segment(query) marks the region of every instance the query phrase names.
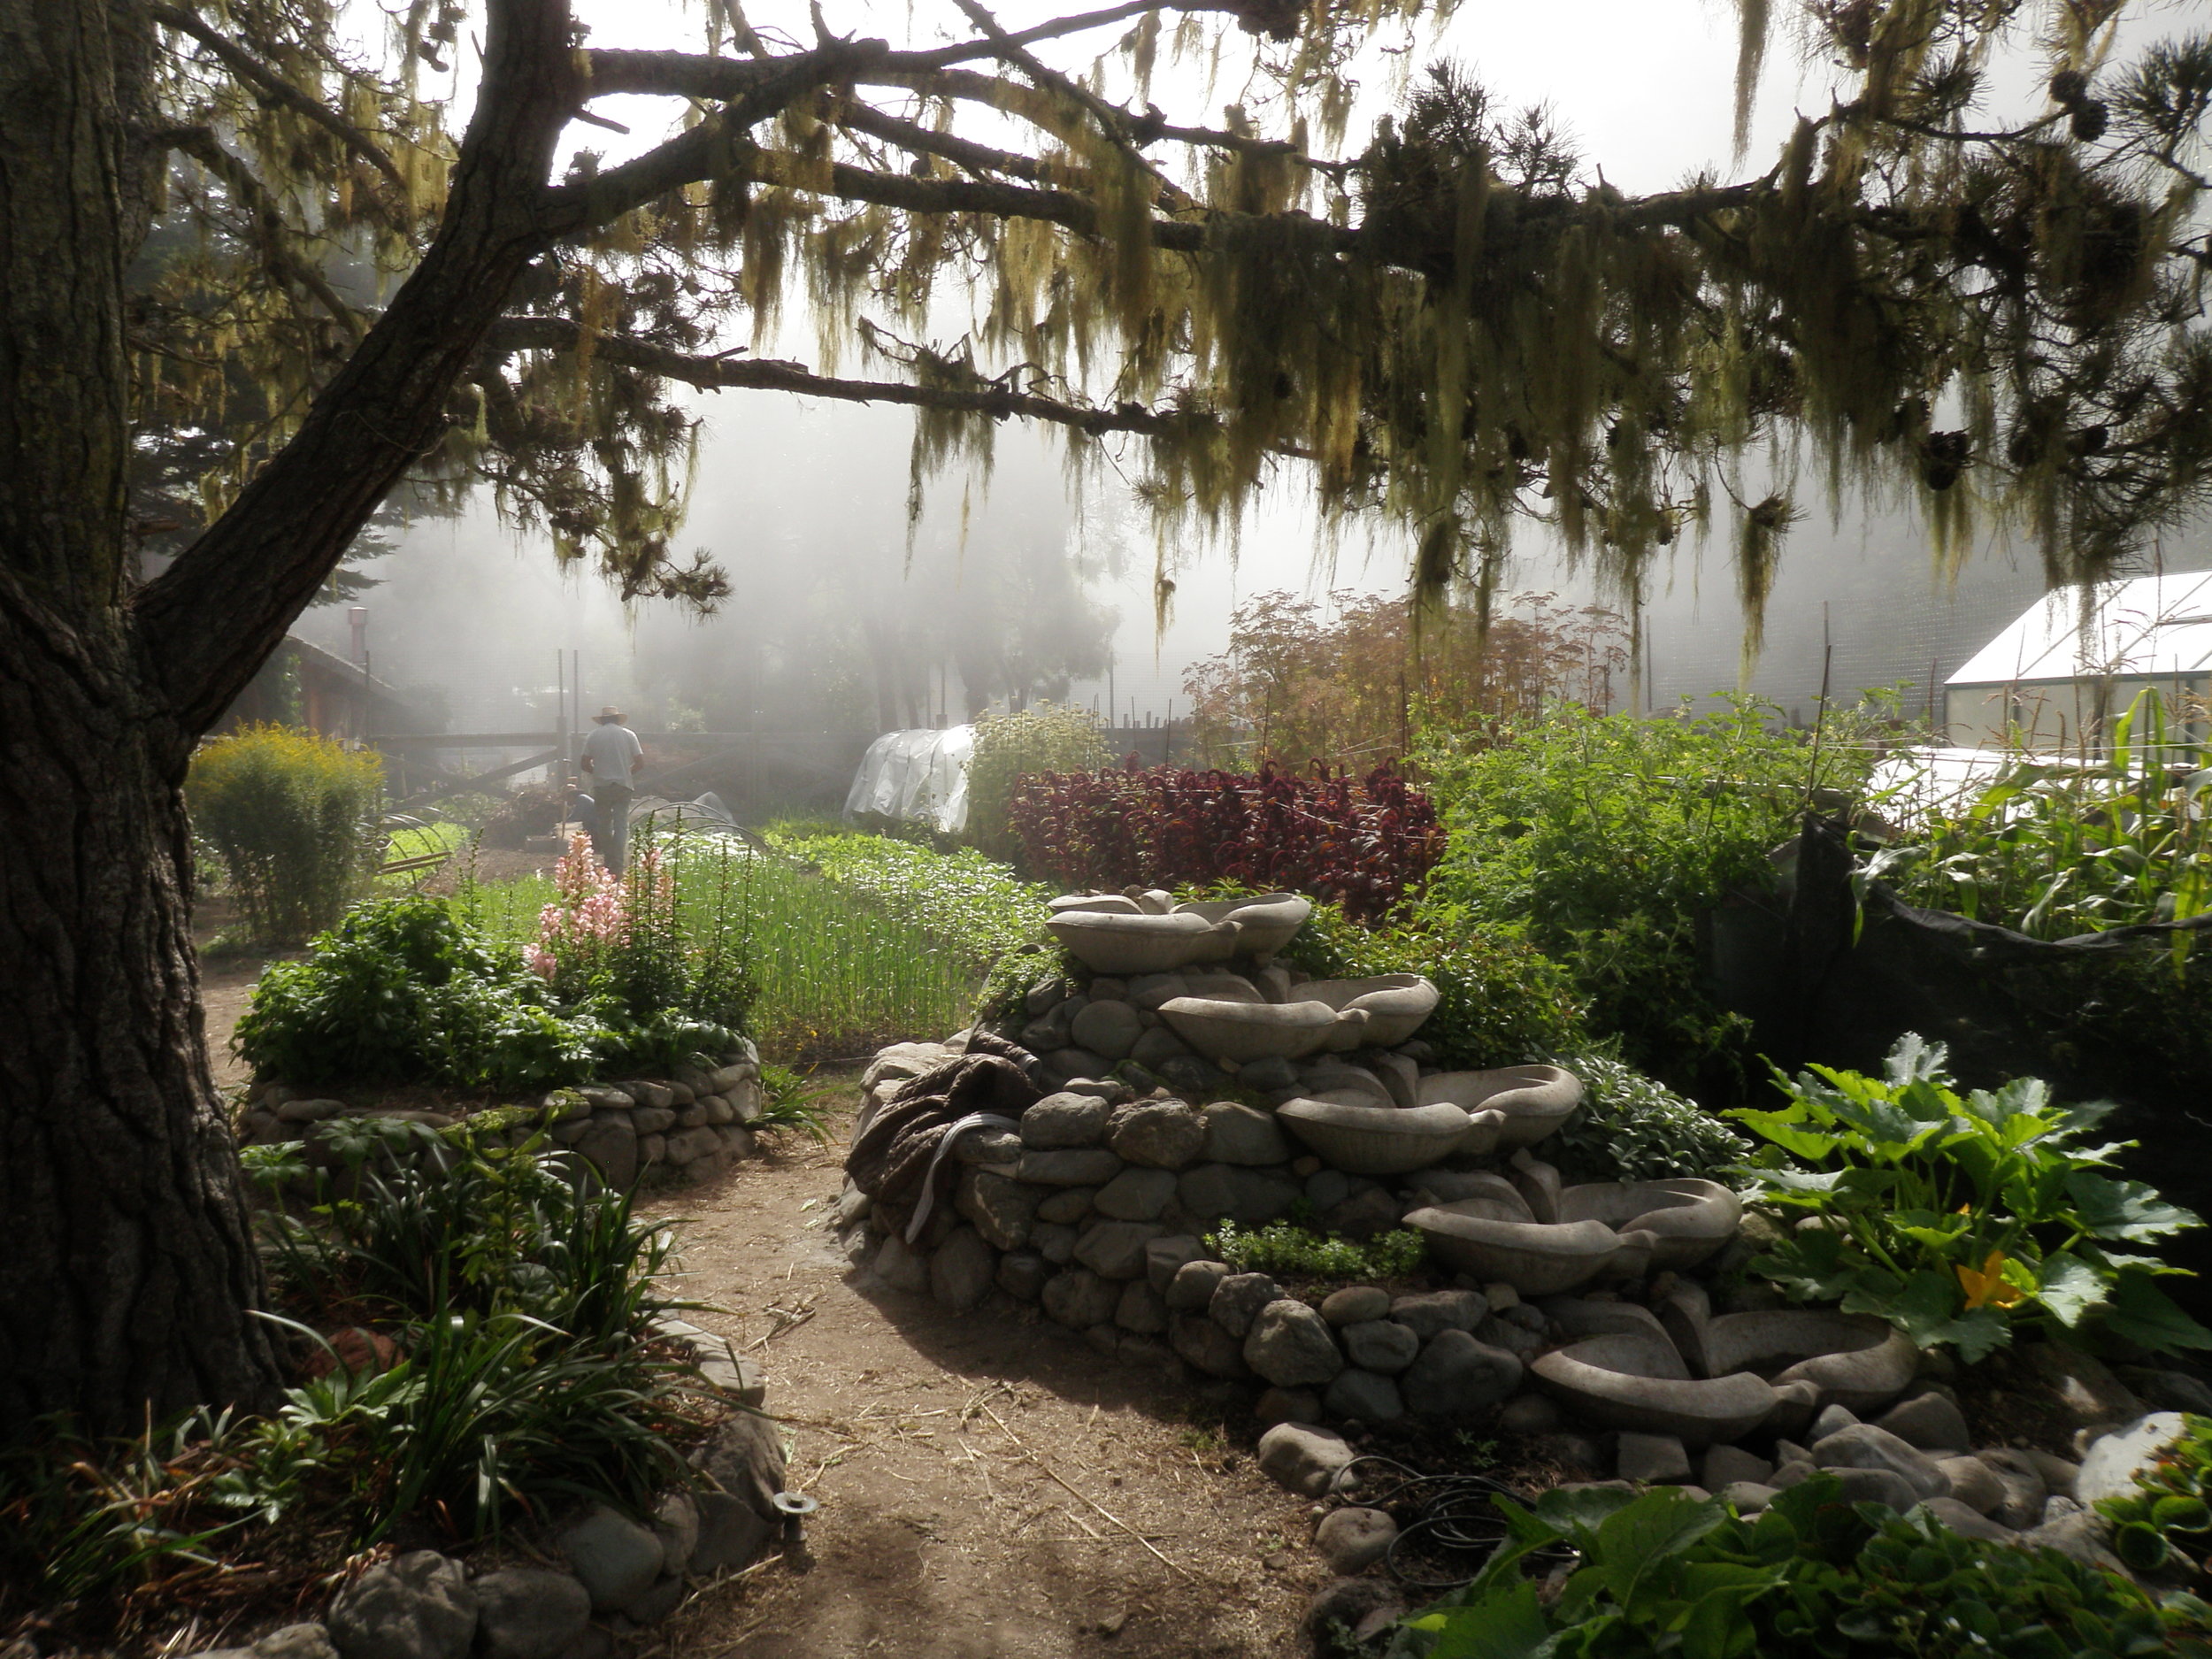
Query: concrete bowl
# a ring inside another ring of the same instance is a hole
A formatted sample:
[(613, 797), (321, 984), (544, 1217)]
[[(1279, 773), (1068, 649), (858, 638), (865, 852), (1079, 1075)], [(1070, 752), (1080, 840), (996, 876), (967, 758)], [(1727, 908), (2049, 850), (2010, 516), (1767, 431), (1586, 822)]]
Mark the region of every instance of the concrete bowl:
[(1183, 1041), (1209, 1058), (1239, 1063), (1274, 1056), (1295, 1059), (1320, 1049), (1340, 1017), (1325, 1003), (1303, 1002), (1283, 1004), (1256, 1003), (1180, 996), (1162, 1003), (1158, 1011)]
[(1435, 1073), (1421, 1079), (1416, 1098), (1421, 1104), (1448, 1101), (1471, 1114), (1486, 1109), (1502, 1113), (1506, 1121), (1498, 1144), (1504, 1150), (1535, 1144), (1556, 1131), (1580, 1104), (1584, 1093), (1580, 1080), (1561, 1068), (1532, 1064), (1483, 1071)]
[(1192, 901), (1176, 906), (1176, 913), (1196, 915), (1211, 923), (1229, 922), (1238, 929), (1235, 954), (1254, 956), (1263, 961), (1283, 948), (1311, 916), (1311, 902), (1302, 895), (1284, 891), (1227, 901)]
[(1468, 1128), (1467, 1114), (1448, 1103), (1405, 1110), (1394, 1106), (1298, 1098), (1277, 1107), (1276, 1118), (1327, 1164), (1348, 1173), (1371, 1176), (1402, 1174), (1428, 1167), (1455, 1153)]
[(1576, 1416), (1603, 1427), (1678, 1437), (1690, 1448), (1732, 1442), (1759, 1426), (1774, 1409), (1775, 1393), (1770, 1384), (1746, 1371), (1708, 1380), (1691, 1377), (1681, 1357), (1662, 1336), (1644, 1331), (1624, 1331), (1589, 1337), (1539, 1356), (1529, 1366), (1540, 1386)]
[(1709, 1180), (1686, 1179), (1631, 1183), (1594, 1183), (1565, 1188), (1556, 1200), (1559, 1221), (1597, 1220), (1621, 1232), (1638, 1230), (1652, 1233), (1655, 1239), (1651, 1264), (1655, 1270), (1683, 1270), (1696, 1266), (1720, 1249), (1736, 1233), (1741, 1219), (1741, 1202), (1731, 1187)]
[(1625, 1238), (1597, 1221), (1548, 1225), (1509, 1218), (1499, 1201), (1478, 1198), (1414, 1210), (1404, 1217), (1404, 1225), (1424, 1234), (1433, 1255), (1448, 1266), (1483, 1280), (1502, 1280), (1530, 1297), (1563, 1293), (1587, 1284), (1619, 1263), (1624, 1268), (1649, 1253), (1648, 1235)]
[(1045, 924), (1048, 932), (1094, 972), (1118, 976), (1168, 972), (1194, 964), (1226, 960), (1236, 946), (1236, 928), (1192, 915), (1158, 915), (1071, 909), (1051, 916)]
[(1347, 1026), (1332, 1039), (1331, 1048), (1345, 1049), (1363, 1044), (1376, 1048), (1392, 1048), (1409, 1040), (1433, 1011), (1439, 996), (1433, 984), (1418, 975), (1398, 973), (1348, 980), (1310, 981), (1297, 987), (1300, 997), (1322, 1002), (1341, 1011), (1359, 1010), (1367, 1016), (1363, 1027)]

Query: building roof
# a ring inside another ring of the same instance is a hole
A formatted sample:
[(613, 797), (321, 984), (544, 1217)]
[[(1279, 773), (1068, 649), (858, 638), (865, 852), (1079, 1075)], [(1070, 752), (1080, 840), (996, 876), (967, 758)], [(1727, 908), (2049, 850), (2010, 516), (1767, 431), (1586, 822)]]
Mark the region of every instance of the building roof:
[(2095, 586), (2088, 626), (2082, 624), (2082, 588), (2060, 588), (2035, 603), (1967, 661), (1946, 683), (1952, 686), (1985, 686), (2032, 682), (2061, 682), (2111, 676), (2160, 679), (2212, 672), (2212, 572), (2143, 577)]

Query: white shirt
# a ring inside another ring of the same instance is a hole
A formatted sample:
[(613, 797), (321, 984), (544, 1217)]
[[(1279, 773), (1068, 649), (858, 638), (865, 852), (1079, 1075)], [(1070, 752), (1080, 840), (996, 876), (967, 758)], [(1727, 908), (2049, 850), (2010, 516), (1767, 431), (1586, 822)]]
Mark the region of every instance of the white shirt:
[(626, 788), (632, 787), (636, 769), (642, 757), (641, 744), (636, 734), (619, 723), (611, 722), (596, 726), (585, 739), (582, 757), (588, 763), (589, 780), (595, 785), (617, 785)]

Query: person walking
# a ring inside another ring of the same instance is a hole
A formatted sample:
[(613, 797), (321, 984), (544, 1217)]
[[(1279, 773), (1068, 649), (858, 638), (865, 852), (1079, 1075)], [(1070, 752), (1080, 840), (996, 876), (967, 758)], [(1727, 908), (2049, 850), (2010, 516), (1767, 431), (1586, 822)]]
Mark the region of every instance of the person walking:
[(588, 778), (594, 807), (592, 836), (595, 850), (605, 868), (619, 874), (626, 867), (629, 808), (634, 795), (634, 783), (643, 754), (641, 740), (624, 725), (620, 710), (611, 704), (602, 709), (583, 746), (580, 766)]

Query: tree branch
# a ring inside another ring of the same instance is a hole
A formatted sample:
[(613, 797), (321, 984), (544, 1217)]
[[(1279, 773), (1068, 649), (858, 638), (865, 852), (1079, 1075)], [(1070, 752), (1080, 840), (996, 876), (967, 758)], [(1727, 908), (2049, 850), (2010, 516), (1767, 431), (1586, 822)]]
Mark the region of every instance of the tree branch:
[[(957, 388), (841, 379), (818, 375), (797, 362), (687, 354), (627, 335), (592, 334), (589, 349), (595, 358), (705, 389), (768, 389), (856, 403), (881, 403), (988, 416), (1039, 419), (1094, 436), (1120, 432), (1157, 437), (1191, 431), (1195, 424), (1214, 424), (1214, 416), (1174, 410), (1155, 410), (1133, 403), (1101, 409), (1018, 390), (979, 376), (975, 387)], [(575, 351), (584, 343), (584, 330), (570, 319), (543, 316), (503, 318), (486, 338), (485, 351), (500, 358), (523, 351)]]
[(292, 439), (256, 473), (230, 508), (134, 599), (141, 644), (182, 739), (208, 729), (278, 644), (394, 483), (442, 436), (451, 388), (467, 370), (522, 273), (545, 245), (534, 211), (562, 130), (580, 102), (565, 0), (491, 0), (479, 99), (465, 137), (436, 238), (375, 326), (319, 396)]
[(270, 97), (326, 129), (354, 153), (371, 164), (405, 197), (409, 189), (404, 179), (384, 150), (359, 128), (276, 73), (192, 12), (179, 6), (157, 4), (150, 9), (152, 19), (192, 37), (235, 73)]

